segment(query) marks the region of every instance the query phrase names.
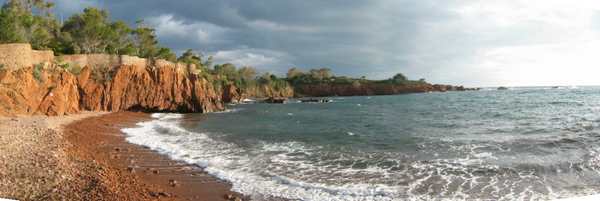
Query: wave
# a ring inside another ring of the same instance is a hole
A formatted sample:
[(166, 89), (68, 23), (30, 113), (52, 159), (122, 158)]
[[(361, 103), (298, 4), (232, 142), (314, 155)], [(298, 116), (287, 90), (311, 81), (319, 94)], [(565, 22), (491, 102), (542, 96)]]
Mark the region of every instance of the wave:
[[(251, 196), (258, 200), (275, 197), (297, 200), (316, 201), (362, 201), (379, 200), (384, 201), (407, 200), (513, 200), (517, 199), (530, 200), (542, 200), (563, 197), (574, 192), (568, 191), (557, 191), (547, 183), (548, 179), (538, 171), (550, 171), (548, 167), (558, 170), (569, 170), (573, 164), (563, 161), (557, 164), (545, 164), (541, 166), (533, 166), (523, 163), (519, 166), (502, 166), (488, 161), (496, 161), (501, 157), (508, 160), (508, 156), (496, 155), (505, 151), (489, 150), (492, 145), (470, 144), (457, 145), (452, 142), (441, 143), (447, 146), (438, 149), (432, 148), (433, 144), (425, 144), (421, 146), (429, 146), (423, 154), (434, 158), (417, 160), (409, 156), (398, 153), (350, 153), (329, 150), (324, 147), (298, 142), (260, 142), (253, 144), (250, 148), (227, 142), (207, 133), (189, 131), (178, 124), (184, 116), (180, 114), (161, 113), (152, 115), (153, 120), (138, 123), (136, 128), (122, 128), (128, 142), (148, 147), (174, 159), (202, 167), (210, 174), (231, 183), (234, 191)], [(586, 171), (597, 171), (595, 163), (589, 164), (579, 161), (575, 166)], [(576, 141), (562, 139), (553, 143), (566, 144), (577, 143)], [(445, 155), (444, 150), (460, 154), (459, 156)], [(600, 161), (593, 153), (589, 161)]]
[[(154, 120), (138, 123), (136, 128), (125, 128), (121, 130), (127, 135), (126, 140), (131, 143), (145, 146), (168, 156), (173, 159), (201, 166), (210, 174), (224, 180), (231, 182), (233, 186), (232, 190), (249, 195), (257, 195), (269, 197), (281, 197), (289, 199), (312, 200), (345, 200), (349, 201), (356, 200), (398, 200), (392, 195), (397, 194), (397, 188), (385, 185), (363, 184), (330, 185), (318, 183), (305, 182), (281, 175), (272, 174), (266, 177), (259, 174), (261, 172), (252, 170), (253, 159), (247, 157), (244, 150), (230, 143), (215, 140), (203, 133), (188, 131), (178, 126), (178, 121), (172, 121), (184, 117), (179, 114), (152, 114)], [(286, 145), (278, 145), (264, 146), (264, 151), (281, 151), (286, 148), (288, 153), (299, 150), (293, 143)]]
[(230, 109), (226, 109), (222, 111), (212, 112), (217, 114), (226, 113), (233, 113), (238, 112), (243, 110), (243, 108), (232, 108)]

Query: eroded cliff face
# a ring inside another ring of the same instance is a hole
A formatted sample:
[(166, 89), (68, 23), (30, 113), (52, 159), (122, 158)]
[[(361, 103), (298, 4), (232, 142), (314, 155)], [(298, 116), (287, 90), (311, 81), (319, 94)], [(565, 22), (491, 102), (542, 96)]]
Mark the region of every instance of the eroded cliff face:
[(163, 67), (143, 67), (122, 65), (102, 74), (97, 73), (86, 67), (77, 76), (63, 69), (53, 66), (47, 67), (37, 72), (33, 67), (14, 70), (0, 70), (0, 115), (29, 115), (33, 114), (52, 115), (61, 115), (77, 113), (81, 111), (115, 111), (132, 110), (155, 111), (188, 112), (211, 112), (223, 109), (222, 95), (207, 81), (187, 72), (183, 68)]
[(282, 88), (275, 88), (272, 86), (266, 85), (262, 85), (245, 89), (238, 88), (234, 85), (228, 85), (223, 88), (223, 94), (222, 98), (224, 102), (238, 103), (247, 98), (258, 98), (279, 97), (283, 97), (287, 98), (294, 97), (294, 90), (291, 86), (287, 86)]
[(79, 102), (80, 98), (77, 83), (77, 78), (70, 73), (63, 71), (45, 71), (41, 72), (39, 80), (34, 77), (33, 68), (26, 68), (13, 71), (7, 70), (0, 71), (0, 115), (35, 114), (39, 114), (58, 115), (76, 113), (80, 111)]

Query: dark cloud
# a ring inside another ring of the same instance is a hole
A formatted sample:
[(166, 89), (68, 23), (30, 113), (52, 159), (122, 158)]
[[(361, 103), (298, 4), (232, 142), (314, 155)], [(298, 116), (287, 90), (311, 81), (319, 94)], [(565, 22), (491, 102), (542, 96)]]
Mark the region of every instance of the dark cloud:
[[(401, 70), (407, 64), (402, 60), (392, 59), (385, 56), (409, 53), (414, 46), (417, 25), (420, 19), (434, 19), (441, 16), (439, 12), (426, 12), (432, 5), (409, 2), (394, 3), (394, 7), (387, 7), (385, 3), (358, 1), (245, 1), (241, 0), (235, 1), (179, 1), (172, 3), (156, 0), (149, 0), (142, 3), (134, 1), (108, 1), (89, 3), (109, 10), (116, 19), (122, 19), (131, 23), (138, 19), (143, 19), (157, 28), (161, 42), (178, 51), (191, 48), (217, 55), (225, 55), (219, 52), (235, 52), (240, 56), (249, 58), (240, 58), (236, 61), (248, 61), (262, 57), (247, 57), (262, 52), (270, 53), (263, 57), (279, 56), (250, 63), (263, 70), (281, 72), (292, 66), (299, 66), (304, 68), (319, 67), (329, 67), (340, 74), (357, 76), (366, 75), (376, 78), (383, 78)], [(392, 60), (399, 63), (388, 63)]]
[[(424, 77), (433, 82), (476, 86), (518, 83), (531, 84), (541, 84), (555, 78), (550, 76), (528, 83), (523, 76), (510, 76), (523, 71), (518, 69), (527, 66), (532, 71), (541, 67), (540, 57), (547, 56), (551, 52), (533, 51), (524, 58), (520, 55), (513, 55), (513, 51), (523, 53), (522, 47), (529, 47), (534, 50), (542, 50), (545, 45), (557, 44), (563, 51), (580, 44), (579, 51), (585, 51), (581, 41), (574, 41), (570, 39), (593, 40), (583, 33), (598, 27), (598, 15), (596, 3), (586, 0), (576, 6), (555, 0), (542, 1), (514, 0), (496, 2), (469, 0), (451, 0), (447, 1), (427, 0), (394, 0), (360, 1), (334, 0), (330, 1), (314, 0), (291, 1), (271, 0), (248, 1), (244, 0), (179, 0), (175, 1), (153, 0), (136, 1), (130, 0), (88, 0), (84, 1), (56, 0), (58, 13), (67, 16), (87, 6), (97, 6), (109, 10), (114, 18), (124, 20), (132, 24), (139, 18), (156, 27), (161, 43), (179, 52), (189, 48), (213, 55), (221, 62), (231, 61), (237, 64), (253, 65), (260, 70), (283, 73), (291, 66), (298, 66), (306, 69), (314, 67), (330, 67), (338, 74), (379, 79), (390, 77), (397, 72), (402, 72), (415, 79)], [(566, 41), (573, 43), (561, 46)]]

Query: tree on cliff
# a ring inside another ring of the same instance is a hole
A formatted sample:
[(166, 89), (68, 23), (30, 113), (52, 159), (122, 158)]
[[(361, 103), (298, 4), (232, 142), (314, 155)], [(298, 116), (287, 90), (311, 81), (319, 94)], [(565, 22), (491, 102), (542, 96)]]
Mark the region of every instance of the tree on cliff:
[(177, 59), (178, 62), (182, 62), (188, 64), (192, 64), (196, 65), (197, 68), (201, 68), (202, 66), (202, 56), (191, 49), (188, 49), (178, 58)]
[(154, 57), (160, 59), (164, 59), (168, 61), (174, 62), (178, 59), (177, 58), (176, 54), (171, 51), (171, 49), (163, 47), (159, 47), (159, 50), (156, 56)]
[(137, 27), (133, 29), (123, 21), (118, 21), (112, 22), (107, 11), (91, 7), (84, 9), (83, 13), (73, 15), (67, 20), (62, 28), (62, 33), (60, 42), (63, 46), (55, 49), (62, 53), (104, 53), (122, 55), (124, 54), (154, 59), (165, 59), (171, 61), (176, 61), (176, 55), (168, 48), (160, 47), (154, 29), (144, 25), (142, 20), (137, 22)]
[(280, 90), (284, 89), (289, 88), (289, 83), (287, 80), (279, 78), (275, 75), (272, 74), (268, 72), (265, 73), (257, 78), (257, 81), (259, 85), (268, 86), (268, 87), (276, 90)]
[(391, 81), (392, 82), (396, 84), (401, 84), (406, 82), (407, 81), (408, 81), (407, 77), (401, 73), (398, 73), (395, 75), (390, 79)]
[(133, 43), (132, 36), (133, 31), (125, 22), (121, 21), (111, 22), (107, 11), (89, 7), (84, 9), (83, 13), (72, 15), (65, 23), (62, 28), (61, 43), (63, 43), (62, 49), (63, 53), (106, 53), (119, 55), (124, 54), (136, 55), (137, 50)]
[(304, 73), (299, 69), (295, 67), (291, 68), (290, 68), (287, 73), (286, 76), (289, 79), (293, 79), (297, 77), (302, 76)]
[(247, 82), (247, 81), (254, 80), (256, 77), (256, 69), (252, 67), (248, 66), (244, 66), (238, 70), (239, 77), (243, 80)]
[(143, 24), (143, 20), (135, 22), (137, 23), (137, 27), (134, 31), (134, 39), (136, 46), (138, 49), (137, 55), (141, 57), (147, 58), (154, 57), (158, 52), (158, 42), (157, 38), (155, 34), (155, 30)]
[(83, 13), (73, 15), (67, 20), (61, 30), (66, 33), (72, 41), (69, 41), (75, 54), (76, 53), (82, 53), (86, 54), (91, 53), (105, 53), (110, 41), (112, 28), (108, 18), (108, 14), (105, 10), (101, 10), (94, 8), (86, 8)]
[(292, 68), (288, 70), (287, 75), (287, 80), (293, 84), (293, 85), (306, 84), (312, 84), (317, 83), (330, 82), (335, 81), (335, 77), (336, 78), (329, 68), (310, 69), (308, 73), (305, 73), (296, 68)]
[[(59, 24), (49, 10), (55, 5), (52, 3), (41, 0), (10, 0), (5, 2), (0, 11), (0, 42), (5, 43), (13, 43), (17, 42), (24, 43), (31, 43), (32, 47), (36, 49), (46, 49), (50, 47), (53, 40), (57, 36)], [(37, 15), (32, 12), (33, 8), (37, 10)]]
[(34, 49), (53, 49), (56, 54), (93, 53), (104, 53), (121, 55), (125, 54), (153, 59), (165, 59), (171, 61), (176, 61), (177, 57), (169, 48), (159, 46), (154, 29), (144, 25), (142, 21), (138, 21), (137, 26), (134, 30), (126, 23), (122, 21), (111, 21), (107, 11), (93, 7), (85, 8), (83, 12), (75, 14), (68, 18), (62, 27), (50, 11), (54, 4), (43, 0), (7, 0), (0, 10), (0, 43), (30, 43)]
[(121, 55), (134, 55), (136, 50), (132, 40), (132, 29), (125, 22), (121, 21), (117, 21), (109, 25), (110, 30), (107, 33), (107, 37), (109, 41), (107, 41), (107, 53)]
[(310, 75), (312, 79), (319, 81), (323, 81), (324, 80), (332, 77), (333, 75), (330, 68), (321, 68), (319, 69), (311, 69), (309, 72)]
[(137, 49), (137, 53), (136, 55), (144, 58), (157, 59), (164, 59), (170, 61), (176, 61), (177, 59), (176, 55), (168, 48), (163, 47), (159, 46), (159, 43), (154, 29), (144, 24), (142, 19), (136, 22), (137, 28), (133, 32), (134, 35), (133, 38), (135, 46)]
[(238, 78), (238, 74), (236, 68), (236, 66), (230, 63), (224, 63), (226, 64), (219, 65), (215, 65), (214, 70), (215, 74), (225, 79), (230, 80), (232, 81), (237, 79)]

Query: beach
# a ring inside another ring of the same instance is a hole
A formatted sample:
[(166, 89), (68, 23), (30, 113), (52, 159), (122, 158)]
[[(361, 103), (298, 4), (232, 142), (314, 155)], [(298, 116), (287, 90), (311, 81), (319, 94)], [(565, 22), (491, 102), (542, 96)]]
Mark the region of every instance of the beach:
[(164, 156), (140, 146), (130, 144), (125, 141), (125, 137), (119, 130), (124, 127), (132, 127), (138, 122), (150, 119), (149, 114), (129, 112), (109, 113), (87, 112), (81, 114), (56, 117), (39, 116), (5, 117), (0, 118), (0, 198), (26, 200), (240, 200), (241, 196), (229, 190), (230, 185), (206, 174), (198, 167), (171, 160)]

